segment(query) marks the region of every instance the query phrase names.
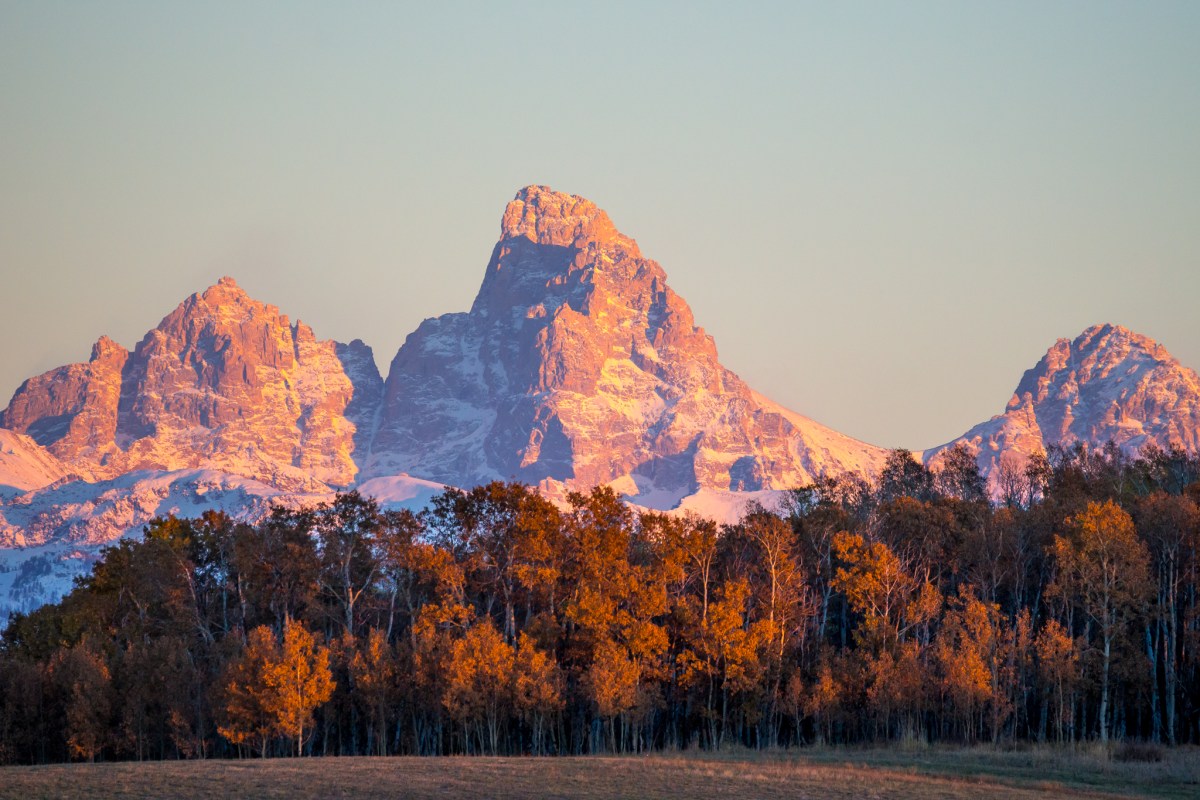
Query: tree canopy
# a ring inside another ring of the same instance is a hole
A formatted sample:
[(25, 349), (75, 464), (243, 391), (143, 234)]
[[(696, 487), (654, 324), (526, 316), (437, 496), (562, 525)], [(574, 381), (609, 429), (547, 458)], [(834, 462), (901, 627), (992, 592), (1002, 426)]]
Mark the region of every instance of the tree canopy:
[(256, 755), (626, 752), (671, 747), (771, 746), (916, 738), (932, 741), (1072, 740), (1138, 737), (1171, 743), (1200, 741), (1200, 463), (1186, 452), (1153, 450), (1134, 460), (1114, 448), (1072, 448), (1000, 470), (991, 503), (967, 450), (951, 450), (930, 469), (905, 451), (893, 452), (876, 484), (854, 476), (825, 477), (792, 493), (778, 509), (751, 507), (737, 524), (723, 526), (695, 517), (636, 512), (608, 487), (571, 495), (561, 506), (516, 482), (444, 491), (420, 514), (387, 511), (353, 491), (314, 509), (279, 509), (256, 525), (217, 514), (155, 520), (141, 538), (118, 541), (61, 602), (11, 618), (0, 640), (0, 762)]

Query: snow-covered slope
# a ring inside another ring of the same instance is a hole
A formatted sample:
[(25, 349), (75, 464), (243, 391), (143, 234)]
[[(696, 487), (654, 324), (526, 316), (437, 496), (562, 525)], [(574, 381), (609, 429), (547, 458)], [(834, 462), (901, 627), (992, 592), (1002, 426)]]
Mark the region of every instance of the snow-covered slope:
[(126, 535), (138, 535), (152, 518), (170, 515), (192, 517), (210, 509), (224, 510), (238, 519), (255, 520), (267, 515), (274, 503), (292, 506), (316, 503), (331, 497), (333, 493), (290, 493), (252, 479), (209, 470), (137, 471), (106, 481), (92, 483), (68, 477), (41, 489), (22, 494), (0, 505), (0, 626), (10, 610), (26, 611), (57, 599), (71, 587), (73, 578), (90, 570), (101, 548)]
[(447, 489), (446, 485), (401, 474), (371, 479), (359, 484), (357, 489), (362, 495), (372, 497), (385, 509), (406, 509), (418, 511), (426, 507), (431, 499)]
[(66, 475), (66, 469), (54, 456), (29, 437), (0, 427), (0, 501), (27, 491), (43, 487)]
[(1020, 469), (1030, 456), (1053, 445), (1069, 446), (1079, 442), (1099, 447), (1111, 439), (1132, 455), (1151, 442), (1165, 450), (1177, 445), (1193, 453), (1200, 449), (1200, 375), (1179, 363), (1163, 346), (1149, 338), (1119, 326), (1106, 324), (1090, 327), (1073, 340), (1058, 339), (1036, 366), (1025, 373), (1004, 413), (976, 426), (956, 440), (925, 452), (925, 459), (935, 463), (941, 452), (957, 443), (965, 443), (977, 453), (981, 471), (994, 479), (1005, 461)]
[[(71, 588), (73, 577), (88, 572), (103, 547), (127, 535), (139, 535), (147, 523), (159, 516), (197, 517), (207, 510), (222, 510), (237, 519), (252, 522), (265, 518), (276, 504), (292, 508), (315, 505), (332, 500), (335, 491), (327, 487), (307, 492), (286, 491), (254, 479), (206, 469), (171, 471), (137, 471), (95, 484), (68, 477), (41, 489), (24, 493), (0, 505), (0, 628), (9, 611), (26, 611), (57, 599)], [(443, 486), (401, 475), (366, 482), (359, 491), (378, 500), (382, 508), (420, 510)]]
[(681, 499), (675, 505), (655, 502), (656, 497), (638, 498), (638, 502), (632, 503), (635, 507), (651, 511), (663, 511), (669, 515), (693, 515), (722, 524), (734, 524), (740, 521), (753, 505), (773, 511), (784, 510), (787, 492), (783, 490), (725, 491), (702, 488), (696, 492)]
[(93, 483), (77, 480), (65, 479), (42, 489), (19, 496), (0, 507), (0, 546), (13, 547), (41, 546), (46, 544), (99, 545), (110, 542), (131, 531), (136, 531), (153, 518), (172, 514), (185, 517), (197, 516), (208, 508), (224, 510), (240, 519), (257, 519), (268, 513), (273, 502), (290, 505), (319, 502), (333, 494), (328, 490), (312, 493), (288, 492), (253, 479), (207, 469), (175, 471), (135, 471), (110, 480)]

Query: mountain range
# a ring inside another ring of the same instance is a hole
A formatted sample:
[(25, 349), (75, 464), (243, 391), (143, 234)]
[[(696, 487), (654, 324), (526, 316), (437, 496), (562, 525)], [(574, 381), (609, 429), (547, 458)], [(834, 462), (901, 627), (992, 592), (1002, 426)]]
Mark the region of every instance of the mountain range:
[[(0, 611), (30, 608), (54, 598), (95, 559), (98, 547), (139, 529), (154, 516), (221, 508), (245, 519), (259, 518), (275, 503), (312, 504), (353, 486), (391, 506), (420, 506), (444, 485), (469, 486), (495, 479), (524, 481), (559, 499), (568, 491), (606, 483), (643, 508), (691, 510), (728, 520), (751, 498), (763, 499), (827, 473), (876, 473), (888, 451), (846, 436), (762, 397), (719, 361), (715, 343), (668, 285), (665, 273), (590, 200), (531, 185), (511, 201), (471, 310), (428, 319), (406, 338), (383, 378), (368, 345), (319, 340), (310, 327), (247, 295), (230, 277), (185, 300), (130, 351), (105, 336), (96, 341), (88, 363), (63, 366), (25, 381), (0, 415)], [(1116, 442), (1132, 452), (1149, 443), (1200, 449), (1200, 379), (1160, 345), (1122, 327), (1098, 324), (1072, 340), (1061, 339), (1023, 376), (1004, 413), (921, 455), (934, 463), (944, 449), (962, 442), (972, 449), (985, 476), (1055, 444)]]

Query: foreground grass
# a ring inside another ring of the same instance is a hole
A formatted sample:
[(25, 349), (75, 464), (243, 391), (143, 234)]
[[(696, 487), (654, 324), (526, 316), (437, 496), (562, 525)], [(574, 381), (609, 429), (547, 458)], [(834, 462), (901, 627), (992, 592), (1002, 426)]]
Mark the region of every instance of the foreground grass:
[(1104, 750), (1035, 749), (1023, 752), (932, 748), (911, 750), (807, 749), (766, 754), (746, 752), (615, 757), (544, 758), (319, 758), (254, 761), (157, 762), (0, 768), (0, 798), (32, 799), (57, 797), (124, 798), (178, 797), (199, 798), (257, 797), (266, 798), (494, 798), (710, 798), (911, 798), (918, 800), (1055, 797), (1139, 797), (1192, 798), (1200, 796), (1200, 753), (1195, 749), (1170, 750), (1160, 764), (1115, 763)]
[[(903, 750), (894, 748), (868, 751), (861, 762), (880, 769), (906, 769), (919, 774), (967, 778), (979, 777), (1015, 786), (1042, 786), (1051, 784), (1081, 791), (1092, 791), (1139, 797), (1200, 798), (1200, 749), (1189, 747), (1161, 750), (1163, 761), (1155, 763), (1131, 763), (1114, 760), (1115, 745), (1090, 744), (1071, 747), (1028, 747), (1011, 752), (988, 747), (943, 749), (933, 748)], [(816, 763), (853, 759), (846, 750), (817, 750), (809, 756)]]

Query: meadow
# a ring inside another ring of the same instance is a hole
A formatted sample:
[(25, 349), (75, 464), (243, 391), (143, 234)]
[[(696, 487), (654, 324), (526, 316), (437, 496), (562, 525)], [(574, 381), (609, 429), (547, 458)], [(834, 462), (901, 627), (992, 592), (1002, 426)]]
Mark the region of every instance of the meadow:
[(1200, 748), (1180, 748), (1150, 752), (1160, 761), (1124, 761), (1117, 747), (1083, 746), (1068, 748), (1033, 747), (1010, 751), (987, 748), (817, 748), (769, 752), (674, 753), (613, 757), (369, 757), (135, 762), (8, 767), (0, 769), (0, 798), (91, 797), (96, 799), (182, 797), (199, 799), (237, 797), (284, 798), (494, 798), (698, 798), (912, 798), (921, 800), (1056, 797), (1121, 797), (1192, 798), (1200, 794)]

